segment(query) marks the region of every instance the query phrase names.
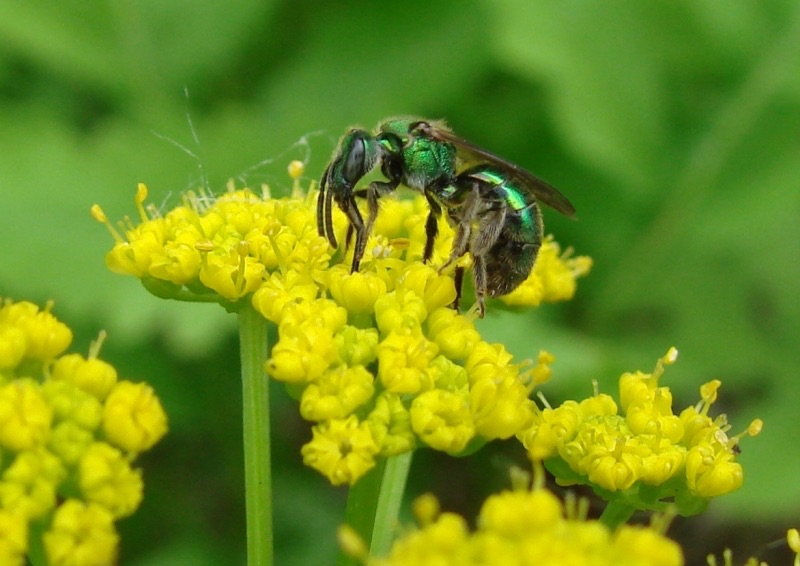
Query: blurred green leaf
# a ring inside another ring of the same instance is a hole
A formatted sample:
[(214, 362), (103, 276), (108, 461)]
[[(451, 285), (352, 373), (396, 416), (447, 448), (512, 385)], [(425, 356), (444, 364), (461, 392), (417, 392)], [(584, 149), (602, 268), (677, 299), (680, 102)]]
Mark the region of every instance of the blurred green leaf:
[(536, 2), (524, 3), (507, 0), (494, 15), (498, 32), (492, 35), (501, 62), (533, 81), (542, 82), (547, 89), (558, 131), (572, 147), (595, 167), (623, 181), (628, 190), (646, 186), (657, 169), (657, 161), (666, 136), (665, 80), (658, 33), (654, 33), (664, 8), (655, 3), (637, 4), (622, 2), (587, 3)]

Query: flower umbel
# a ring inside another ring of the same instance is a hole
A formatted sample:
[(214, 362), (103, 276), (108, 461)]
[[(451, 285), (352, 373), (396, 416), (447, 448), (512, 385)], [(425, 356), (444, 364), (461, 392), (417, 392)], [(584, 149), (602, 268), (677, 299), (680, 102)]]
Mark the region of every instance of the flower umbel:
[(543, 489), (508, 491), (489, 497), (484, 503), (477, 521), (477, 530), (470, 532), (464, 519), (458, 515), (446, 512), (432, 518), (429, 513), (416, 517), (421, 526), (418, 530), (407, 531), (394, 544), (387, 557), (373, 558), (367, 563), (371, 566), (412, 566), (428, 564), (462, 566), (496, 564), (527, 566), (546, 564), (583, 564), (604, 565), (635, 564), (643, 566), (679, 566), (684, 563), (680, 547), (653, 527), (623, 526), (613, 532), (602, 524), (565, 509), (553, 494)]
[(581, 402), (568, 401), (559, 407), (538, 410), (530, 426), (518, 435), (533, 461), (542, 461), (562, 485), (579, 483), (589, 485), (599, 494), (610, 501), (622, 501), (636, 509), (664, 509), (674, 503), (681, 514), (690, 515), (703, 511), (710, 498), (731, 492), (741, 486), (743, 478), (742, 466), (735, 461), (739, 441), (743, 435), (756, 435), (760, 429), (760, 421), (756, 421), (742, 434), (728, 438), (729, 427), (725, 414), (713, 419), (707, 414), (721, 382), (713, 381), (701, 386), (701, 402), (677, 414), (673, 413), (671, 391), (658, 384), (666, 366), (677, 360), (677, 350), (672, 348), (657, 363), (653, 373), (625, 373), (619, 380), (620, 406), (609, 395), (597, 394)]
[[(218, 301), (233, 309), (247, 299), (260, 314), (278, 326), (278, 338), (265, 365), (266, 374), (287, 384), (300, 401), (301, 415), (315, 424), (311, 441), (303, 448), (304, 461), (336, 483), (354, 483), (375, 464), (375, 457), (395, 455), (424, 445), (453, 454), (474, 450), (490, 439), (511, 437), (532, 421), (534, 407), (528, 396), (549, 371), (550, 358), (541, 357), (535, 366), (514, 361), (501, 347), (483, 343), (473, 323), (475, 315), (461, 316), (450, 307), (456, 296), (452, 277), (438, 272), (432, 265), (442, 265), (449, 257), (454, 231), (442, 221), (430, 266), (421, 262), (426, 235), (427, 203), (422, 195), (410, 201), (384, 197), (358, 273), (350, 273), (351, 251), (335, 252), (317, 231), (316, 192), (303, 197), (295, 176), (295, 190), (290, 198), (271, 198), (266, 187), (259, 196), (248, 189), (230, 190), (218, 197), (189, 193), (178, 207), (162, 215), (144, 207), (146, 188), (141, 184), (137, 199), (141, 224), (123, 223), (121, 233), (112, 227), (97, 206), (92, 213), (109, 227), (117, 243), (105, 259), (112, 270), (140, 277), (148, 289), (164, 297)], [(510, 303), (532, 305), (571, 298), (576, 278), (587, 274), (591, 261), (562, 254), (552, 237), (543, 242), (539, 262), (525, 285), (540, 290), (536, 297), (523, 293)], [(146, 426), (130, 431), (125, 418), (117, 418), (117, 440), (133, 453), (148, 435)], [(339, 242), (346, 242), (346, 217), (336, 212), (333, 225)], [(104, 427), (109, 421), (108, 409), (104, 415)]]
[(114, 228), (96, 204), (91, 211), (95, 219), (107, 225), (117, 243), (106, 257), (106, 263), (112, 271), (139, 277), (148, 289), (160, 296), (198, 301), (235, 302), (259, 290), (272, 273), (280, 273), (286, 281), (293, 279), (292, 287), (313, 282), (330, 257), (325, 239), (316, 234), (313, 208), (307, 198), (272, 199), (266, 186), (260, 196), (247, 189), (235, 190), (230, 186), (227, 193), (214, 197), (201, 193), (188, 192), (183, 196), (182, 204), (163, 215), (142, 205), (148, 193), (146, 187), (140, 184), (136, 199), (141, 221), (137, 226), (128, 220), (120, 226), (121, 232)]
[[(50, 305), (43, 311), (31, 303), (0, 300), (0, 335), (10, 340), (0, 340), (5, 361), (0, 376), (0, 530), (0, 564), (22, 564), (30, 545), (43, 549), (49, 563), (55, 565), (109, 564), (114, 562), (119, 544), (113, 521), (133, 513), (140, 503), (142, 490), (141, 471), (131, 467), (136, 454), (152, 447), (167, 431), (166, 414), (149, 386), (118, 380), (114, 367), (97, 358), (103, 337), (92, 346), (89, 357), (64, 353), (71, 340), (71, 332), (50, 313)], [(43, 535), (35, 535), (29, 542), (27, 534), (29, 523), (49, 526)]]

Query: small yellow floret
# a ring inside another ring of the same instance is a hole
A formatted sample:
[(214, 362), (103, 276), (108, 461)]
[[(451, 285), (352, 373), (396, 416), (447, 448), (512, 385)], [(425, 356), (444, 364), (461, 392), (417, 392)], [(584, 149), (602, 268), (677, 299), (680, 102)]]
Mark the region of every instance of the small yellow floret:
[(63, 380), (74, 384), (81, 389), (93, 395), (102, 402), (117, 380), (117, 373), (114, 367), (106, 362), (96, 358), (87, 359), (78, 354), (67, 354), (56, 360), (51, 371), (51, 377), (55, 380)]
[(301, 449), (304, 463), (325, 475), (333, 485), (353, 484), (375, 465), (375, 457), (379, 450), (366, 423), (359, 422), (356, 416), (352, 415), (344, 419), (333, 419), (317, 425), (313, 429), (313, 439)]
[(0, 483), (0, 509), (10, 510), (21, 515), (30, 520), (38, 519), (44, 516), (56, 506), (56, 491), (59, 484), (65, 477), (66, 471), (60, 460), (44, 449), (20, 453), (3, 473)]
[(362, 365), (350, 368), (340, 367), (328, 371), (313, 383), (309, 384), (303, 392), (300, 403), (300, 413), (306, 420), (315, 421), (337, 418), (344, 418), (350, 414), (358, 407), (370, 400), (374, 392), (374, 378)]
[(476, 433), (470, 413), (468, 398), (463, 394), (435, 389), (420, 394), (412, 401), (410, 409), (411, 423), (412, 428), (419, 438), (428, 445), (435, 449), (450, 453), (457, 453), (463, 450)]
[(114, 386), (107, 398), (103, 410), (103, 429), (109, 442), (128, 452), (133, 454), (149, 449), (167, 433), (167, 416), (152, 387), (144, 383), (136, 383), (121, 381)]
[(114, 518), (108, 510), (96, 504), (71, 499), (63, 503), (56, 512), (49, 530), (43, 536), (45, 548), (49, 564), (56, 566), (91, 566), (116, 563), (116, 559), (119, 537), (114, 528)]
[(121, 518), (131, 515), (138, 507), (141, 501), (143, 492), (143, 483), (141, 477), (141, 471), (132, 469), (128, 461), (120, 451), (105, 443), (96, 442), (87, 449), (79, 463), (78, 481), (82, 493), (87, 501), (99, 504), (110, 511), (115, 518)]
[(42, 445), (47, 441), (53, 416), (53, 410), (47, 403), (41, 393), (38, 385), (32, 380), (18, 380), (0, 387), (0, 446), (9, 450), (17, 451), (29, 450)]

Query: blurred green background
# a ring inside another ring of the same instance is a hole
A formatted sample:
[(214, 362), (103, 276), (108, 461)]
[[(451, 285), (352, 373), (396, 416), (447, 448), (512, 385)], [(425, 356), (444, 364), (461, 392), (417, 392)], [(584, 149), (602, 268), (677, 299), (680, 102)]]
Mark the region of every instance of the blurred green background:
[[(201, 2), (148, 0), (0, 2), (0, 294), (20, 300), (56, 300), (55, 314), (76, 329), (75, 349), (83, 352), (102, 327), (110, 332), (104, 353), (125, 378), (152, 382), (170, 414), (171, 434), (143, 459), (147, 497), (137, 515), (120, 523), (123, 565), (232, 564), (244, 562), (240, 402), (235, 321), (218, 308), (165, 302), (148, 295), (134, 279), (112, 275), (103, 264), (112, 239), (89, 215), (90, 205), (100, 203), (112, 220), (133, 214), (136, 182), (148, 184), (154, 205), (168, 209), (188, 187), (222, 191), (228, 179), (281, 192), (290, 185), (285, 166), (291, 158), (306, 160), (308, 180), (317, 178), (347, 125), (372, 126), (387, 115), (412, 114), (445, 118), (459, 134), (538, 173), (565, 193), (579, 210), (577, 223), (546, 209), (544, 221), (560, 242), (594, 258), (595, 267), (572, 302), (512, 315), (492, 302), (480, 330), (524, 359), (546, 347), (558, 357), (553, 382), (543, 389), (552, 403), (591, 392), (591, 379), (613, 395), (621, 371), (650, 369), (671, 344), (682, 352), (677, 365), (668, 368), (664, 383), (674, 387), (677, 407), (696, 402), (700, 384), (715, 377), (724, 381), (717, 412), (726, 411), (736, 433), (758, 415), (765, 420), (764, 433), (742, 445), (746, 479), (741, 491), (713, 503), (707, 515), (675, 522), (671, 534), (683, 540), (689, 565), (726, 546), (735, 546), (738, 558), (761, 552), (790, 525), (800, 526), (800, 388), (797, 384), (800, 302), (797, 298), (800, 256), (800, 3), (775, 0), (536, 1), (274, 2), (205, 0)], [(332, 564), (334, 532), (346, 495), (300, 464), (299, 447), (310, 436), (292, 401), (276, 386), (274, 415), (277, 554), (279, 564)], [(508, 465), (526, 461), (511, 442), (458, 461), (421, 451), (415, 458), (409, 494), (436, 491), (446, 507), (474, 515), (481, 499), (506, 484)]]

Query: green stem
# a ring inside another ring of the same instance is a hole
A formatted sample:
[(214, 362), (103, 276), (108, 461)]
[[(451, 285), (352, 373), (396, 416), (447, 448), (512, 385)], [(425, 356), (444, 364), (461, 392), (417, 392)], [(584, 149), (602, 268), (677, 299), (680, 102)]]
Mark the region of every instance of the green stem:
[(632, 516), (636, 509), (632, 506), (624, 502), (611, 500), (599, 518), (599, 521), (604, 524), (613, 531), (619, 526), (625, 523)]
[(271, 566), (273, 562), (273, 544), (270, 445), (269, 396), (269, 381), (264, 372), (264, 366), (268, 353), (267, 321), (248, 304), (242, 307), (238, 314), (243, 395), (243, 433), (245, 478), (248, 566)]
[(412, 458), (413, 451), (388, 458), (385, 466), (372, 533), (372, 539), (369, 552), (374, 556), (385, 556), (389, 551), (398, 527), (398, 518), (402, 502)]
[[(379, 460), (375, 467), (350, 489), (345, 514), (345, 522), (355, 530), (369, 547), (371, 556), (385, 556), (388, 552), (397, 529), (398, 518), (413, 453), (409, 452), (403, 454)], [(336, 566), (352, 566), (359, 563), (356, 558), (340, 555)]]

